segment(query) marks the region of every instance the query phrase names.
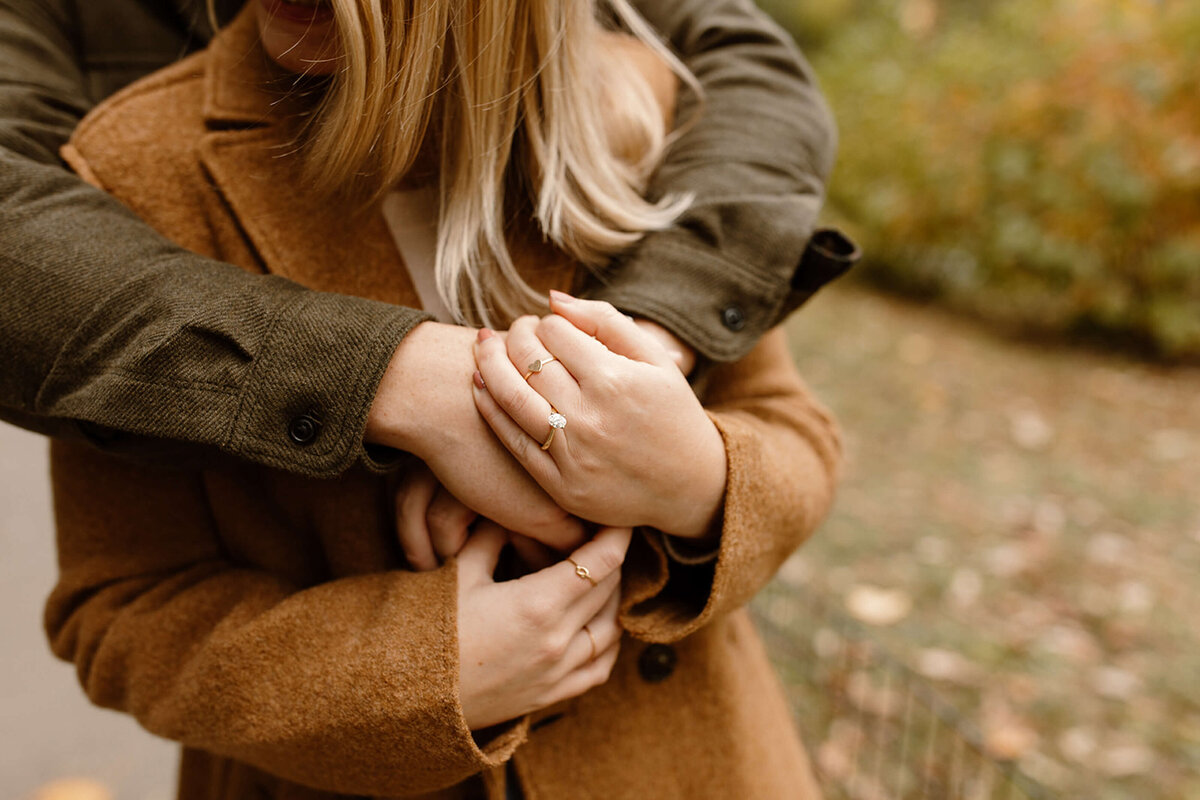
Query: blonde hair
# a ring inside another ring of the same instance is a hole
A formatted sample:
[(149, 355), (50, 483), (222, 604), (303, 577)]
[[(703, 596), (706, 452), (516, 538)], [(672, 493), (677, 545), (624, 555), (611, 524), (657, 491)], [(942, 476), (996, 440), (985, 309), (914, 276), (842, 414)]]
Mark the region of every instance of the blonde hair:
[[(440, 205), (435, 269), (437, 288), (447, 308), (464, 324), (504, 325), (520, 314), (543, 311), (546, 300), (522, 278), (509, 251), (505, 227), (521, 212), (531, 212), (545, 238), (578, 262), (597, 270), (650, 231), (667, 227), (690, 202), (690, 197), (667, 196), (652, 202), (644, 197), (648, 181), (669, 142), (664, 110), (646, 78), (628, 58), (604, 57), (601, 25), (594, 0), (331, 0), (339, 34), (340, 62), (327, 91), (305, 125), (303, 144), (308, 179), (321, 191), (352, 194), (367, 202), (377, 201), (415, 166), (428, 138), (439, 154)], [(689, 73), (625, 0), (600, 0), (618, 21), (668, 64), (678, 77), (699, 90)]]

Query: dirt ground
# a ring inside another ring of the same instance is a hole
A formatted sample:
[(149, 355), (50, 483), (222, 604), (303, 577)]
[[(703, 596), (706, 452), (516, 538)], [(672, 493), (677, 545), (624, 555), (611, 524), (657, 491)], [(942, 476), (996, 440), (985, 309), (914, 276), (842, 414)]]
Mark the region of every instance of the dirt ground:
[(846, 430), (847, 467), (835, 514), (789, 566), (789, 577), (869, 626), (878, 639), (945, 694), (980, 727), (994, 757), (1014, 760), (1045, 784), (1069, 797), (1200, 798), (1200, 629), (1195, 622), (1200, 586), (1200, 369), (1166, 369), (1081, 349), (1005, 339), (967, 319), (865, 291), (850, 285), (820, 295), (790, 322), (792, 347), (803, 372)]

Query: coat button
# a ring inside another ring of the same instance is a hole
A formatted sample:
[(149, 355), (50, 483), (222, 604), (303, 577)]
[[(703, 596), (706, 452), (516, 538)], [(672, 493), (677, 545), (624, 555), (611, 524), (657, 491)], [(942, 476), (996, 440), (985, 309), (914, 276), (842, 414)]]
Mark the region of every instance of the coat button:
[(321, 427), (320, 421), (309, 414), (302, 414), (292, 419), (288, 425), (288, 435), (295, 444), (303, 446), (312, 443), (318, 435)]
[(678, 659), (677, 652), (672, 646), (663, 644), (650, 644), (641, 654), (638, 661), (639, 673), (644, 680), (651, 683), (661, 682), (671, 676), (676, 666)]
[(746, 326), (746, 315), (742, 308), (735, 305), (731, 305), (722, 310), (722, 321), (727, 328), (733, 331), (740, 331)]

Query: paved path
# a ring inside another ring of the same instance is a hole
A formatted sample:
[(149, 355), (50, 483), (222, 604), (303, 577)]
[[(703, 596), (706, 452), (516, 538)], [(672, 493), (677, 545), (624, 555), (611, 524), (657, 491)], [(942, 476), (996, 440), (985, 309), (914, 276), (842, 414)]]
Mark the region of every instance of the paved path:
[(88, 777), (106, 786), (117, 800), (168, 800), (174, 793), (175, 747), (144, 732), (128, 717), (91, 707), (78, 687), (72, 667), (52, 657), (41, 629), (41, 606), (55, 579), (53, 540), (44, 439), (0, 423), (0, 797), (21, 800), (32, 797), (38, 788), (51, 781), (69, 777)]

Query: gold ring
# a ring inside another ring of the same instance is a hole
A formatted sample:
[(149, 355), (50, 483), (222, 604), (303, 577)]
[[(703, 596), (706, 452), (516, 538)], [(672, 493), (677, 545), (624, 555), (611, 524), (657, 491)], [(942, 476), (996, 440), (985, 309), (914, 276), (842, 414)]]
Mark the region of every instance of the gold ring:
[(523, 379), (527, 381), (534, 374), (539, 373), (547, 365), (558, 360), (555, 356), (551, 355), (546, 358), (538, 359), (530, 363), (527, 367), (527, 372), (523, 375)]
[(591, 654), (589, 660), (594, 660), (597, 655), (597, 649), (596, 642), (592, 633), (587, 625), (584, 625), (583, 630), (587, 635), (589, 639), (591, 647)]
[(541, 445), (541, 450), (545, 451), (549, 448), (554, 438), (556, 431), (565, 427), (566, 423), (566, 418), (551, 406), (551, 412), (548, 418), (548, 423), (550, 427), (549, 432), (547, 437)]
[(567, 561), (575, 567), (575, 574), (579, 577), (586, 580), (594, 586), (598, 586), (597, 581), (592, 577), (588, 568), (578, 563), (568, 556)]

